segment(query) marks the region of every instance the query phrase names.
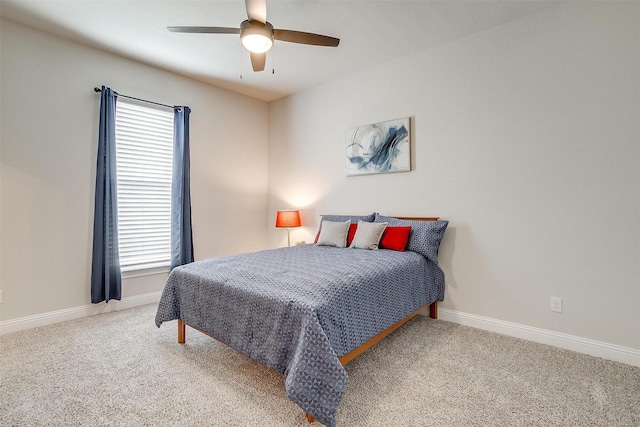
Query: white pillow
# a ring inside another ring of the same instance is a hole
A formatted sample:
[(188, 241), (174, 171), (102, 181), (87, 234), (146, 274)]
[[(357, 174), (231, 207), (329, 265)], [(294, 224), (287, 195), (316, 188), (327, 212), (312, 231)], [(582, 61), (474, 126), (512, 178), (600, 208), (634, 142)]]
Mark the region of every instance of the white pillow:
[(349, 247), (352, 248), (358, 248), (372, 250), (378, 250), (378, 245), (383, 234), (388, 224), (389, 223), (374, 223), (359, 221), (353, 241)]
[(344, 222), (335, 222), (322, 220), (320, 234), (316, 243), (316, 245), (323, 246), (332, 246), (340, 248), (345, 248), (347, 245), (347, 239), (348, 231), (351, 223), (350, 219)]

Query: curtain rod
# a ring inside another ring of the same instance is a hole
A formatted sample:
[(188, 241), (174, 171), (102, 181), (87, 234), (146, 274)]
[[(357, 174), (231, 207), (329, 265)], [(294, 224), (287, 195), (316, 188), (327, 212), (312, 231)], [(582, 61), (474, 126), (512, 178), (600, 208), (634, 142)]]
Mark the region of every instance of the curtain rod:
[[(151, 101), (146, 100), (130, 96), (120, 94), (114, 91), (115, 94), (122, 97), (135, 100), (138, 101), (157, 105), (173, 109), (176, 108), (180, 109), (181, 107), (168, 105)], [(101, 92), (101, 88), (95, 87), (94, 86), (94, 91), (97, 92)]]

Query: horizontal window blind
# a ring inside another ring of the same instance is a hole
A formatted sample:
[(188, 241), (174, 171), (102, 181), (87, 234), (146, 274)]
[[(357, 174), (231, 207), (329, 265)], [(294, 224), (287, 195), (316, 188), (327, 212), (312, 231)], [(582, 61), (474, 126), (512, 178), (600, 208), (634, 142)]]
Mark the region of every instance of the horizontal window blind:
[(169, 266), (171, 255), (171, 197), (173, 154), (173, 111), (165, 108), (151, 106), (126, 99), (118, 98), (116, 106), (116, 138), (119, 248), (121, 269), (127, 271), (164, 266)]

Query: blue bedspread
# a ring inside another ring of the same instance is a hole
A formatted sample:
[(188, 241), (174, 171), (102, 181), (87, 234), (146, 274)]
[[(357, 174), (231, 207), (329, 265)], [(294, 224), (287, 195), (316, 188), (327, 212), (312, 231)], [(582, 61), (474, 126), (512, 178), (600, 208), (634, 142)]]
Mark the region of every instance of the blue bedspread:
[(179, 318), (191, 326), (207, 333), (253, 359), (284, 374), (286, 378), (285, 385), (288, 397), (324, 425), (335, 426), (335, 413), (346, 387), (347, 373), (337, 359), (429, 302), (444, 299), (444, 275), (437, 265), (416, 252), (376, 251), (305, 245), (203, 260), (175, 268), (168, 278), (156, 315), (156, 325)]

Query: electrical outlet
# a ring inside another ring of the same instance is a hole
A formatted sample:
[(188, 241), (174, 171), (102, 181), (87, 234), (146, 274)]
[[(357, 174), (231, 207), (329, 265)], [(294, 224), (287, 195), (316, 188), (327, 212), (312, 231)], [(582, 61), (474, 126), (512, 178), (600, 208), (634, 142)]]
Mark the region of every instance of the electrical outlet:
[(554, 312), (562, 312), (562, 298), (555, 297), (551, 297), (550, 302), (550, 310)]

